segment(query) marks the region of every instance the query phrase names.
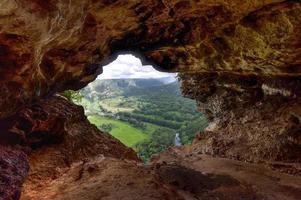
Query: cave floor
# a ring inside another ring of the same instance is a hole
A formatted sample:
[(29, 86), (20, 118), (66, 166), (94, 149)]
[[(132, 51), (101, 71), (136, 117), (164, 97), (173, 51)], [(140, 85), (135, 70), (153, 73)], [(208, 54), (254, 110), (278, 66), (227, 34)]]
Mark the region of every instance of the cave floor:
[(255, 164), (210, 156), (202, 154), (191, 154), (179, 149), (171, 149), (154, 159), (153, 163), (156, 172), (165, 183), (172, 185), (180, 191), (179, 193), (187, 199), (202, 199), (206, 200), (217, 199), (233, 200), (238, 199), (251, 200), (255, 199), (274, 200), (296, 200), (301, 198), (301, 176), (296, 174), (292, 175), (284, 173), (279, 173), (279, 170), (271, 169), (271, 165), (261, 164)]
[(22, 200), (46, 200), (50, 199), (59, 200), (99, 200), (164, 200), (211, 200), (215, 199), (224, 200), (298, 200), (301, 196), (301, 177), (298, 175), (291, 175), (282, 173), (263, 164), (254, 164), (222, 158), (214, 157), (202, 154), (193, 154), (185, 152), (185, 150), (171, 148), (167, 151), (153, 158), (152, 163), (146, 166), (140, 163), (132, 161), (102, 157), (96, 157), (89, 161), (79, 162), (66, 169), (62, 170), (61, 176), (55, 178), (47, 181), (41, 180), (34, 185), (29, 186), (25, 184), (25, 190), (23, 191)]

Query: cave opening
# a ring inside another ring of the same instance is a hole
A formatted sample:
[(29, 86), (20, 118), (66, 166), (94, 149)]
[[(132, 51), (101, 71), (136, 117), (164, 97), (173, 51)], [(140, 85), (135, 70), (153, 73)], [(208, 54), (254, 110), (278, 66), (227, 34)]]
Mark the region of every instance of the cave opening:
[[(140, 59), (131, 54), (118, 55), (116, 60), (103, 67), (103, 73), (98, 76), (97, 79), (79, 91), (65, 91), (64, 95), (68, 97), (75, 103), (82, 106), (89, 121), (98, 127), (101, 131), (109, 133), (120, 141), (125, 145), (134, 149), (143, 161), (148, 162), (152, 155), (159, 153), (176, 144), (175, 140), (180, 140), (181, 145), (190, 144), (197, 133), (201, 131), (206, 127), (208, 123), (205, 115), (197, 111), (197, 106), (195, 101), (182, 96), (180, 87), (181, 85), (181, 77), (176, 73), (170, 73), (157, 71), (152, 65), (143, 65)], [(180, 138), (175, 138), (177, 133)]]

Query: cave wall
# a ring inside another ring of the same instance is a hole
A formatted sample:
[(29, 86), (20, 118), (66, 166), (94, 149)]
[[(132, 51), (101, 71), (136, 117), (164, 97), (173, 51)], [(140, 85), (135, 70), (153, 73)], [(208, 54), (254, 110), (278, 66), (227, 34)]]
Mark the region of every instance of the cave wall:
[(226, 72), (240, 74), (256, 74), (292, 76), (300, 76), (300, 35), (301, 7), (298, 1), (286, 0), (249, 1), (231, 0), (209, 0), (205, 1), (181, 0), (164, 1), (160, 0), (146, 0), (142, 1), (134, 0), (76, 0), (71, 2), (63, 0), (49, 0), (45, 1), (37, 0), (5, 0), (0, 2), (0, 66), (1, 81), (0, 94), (0, 117), (3, 118), (11, 115), (27, 104), (36, 99), (67, 89), (78, 89), (90, 82), (101, 72), (100, 64), (106, 64), (116, 57), (117, 52), (131, 51), (143, 57), (145, 62), (149, 62), (157, 66), (159, 70), (193, 72)]
[(181, 72), (183, 94), (198, 101), (200, 110), (206, 113), (212, 122), (206, 131), (198, 135), (192, 146), (192, 151), (246, 161), (296, 163), (300, 162), (300, 117), (301, 21), (301, 5), (299, 0), (254, 0), (250, 1), (232, 0), (163, 0), (75, 0), (71, 1), (59, 0), (1, 0), (0, 5), (0, 78), (0, 166), (2, 171), (0, 181), (6, 184), (0, 195), (18, 200), (21, 185), (28, 173), (28, 162), (32, 170), (24, 187), (30, 190), (39, 190), (35, 181), (52, 176), (59, 176), (56, 171), (48, 170), (54, 166), (68, 167), (86, 157), (92, 157), (101, 154), (119, 158), (123, 157), (137, 161), (133, 153), (107, 135), (101, 133), (86, 120), (81, 109), (53, 94), (68, 89), (79, 89), (95, 79), (102, 71), (101, 66), (110, 62), (121, 52), (132, 52), (141, 57), (145, 63), (153, 64), (160, 71)]
[(185, 95), (189, 97), (197, 100), (200, 111), (206, 113), (211, 121), (211, 123), (204, 132), (199, 134), (195, 140), (193, 146), (193, 151), (245, 161), (254, 162), (266, 162), (273, 163), (277, 162), (292, 163), (301, 163), (301, 130), (300, 121), (301, 117), (300, 112), (300, 93), (301, 81), (299, 77), (293, 78), (278, 78), (251, 76), (223, 75), (213, 74), (201, 75), (182, 75), (182, 90)]
[(6, 146), (0, 146), (0, 199), (19, 199), (21, 195), (21, 191), (22, 185), (26, 178), (29, 170), (29, 164), (28, 164), (26, 155), (23, 151)]
[(31, 105), (21, 109), (18, 113), (11, 117), (0, 121), (1, 130), (0, 137), (0, 199), (15, 200), (20, 198), (22, 188), (22, 197), (32, 199), (32, 195), (37, 195), (36, 199), (42, 199), (39, 193), (41, 188), (52, 180), (61, 176), (75, 163), (85, 162), (92, 158), (101, 156), (118, 159), (132, 160), (134, 162), (140, 161), (135, 152), (131, 149), (127, 147), (107, 133), (99, 131), (96, 126), (90, 124), (84, 113), (84, 109), (80, 106), (74, 104), (67, 99), (59, 95), (55, 95), (46, 99), (40, 100)]

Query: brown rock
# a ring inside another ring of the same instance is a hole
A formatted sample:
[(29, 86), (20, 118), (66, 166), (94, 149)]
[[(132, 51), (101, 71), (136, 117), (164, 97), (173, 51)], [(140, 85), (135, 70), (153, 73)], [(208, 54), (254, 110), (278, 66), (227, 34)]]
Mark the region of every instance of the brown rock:
[(121, 51), (131, 51), (138, 54), (157, 65), (157, 69), (188, 72), (226, 72), (239, 74), (250, 74), (276, 76), (300, 76), (300, 39), (301, 5), (295, 1), (286, 1), (276, 0), (243, 2), (239, 0), (180, 1), (176, 0), (168, 1), (151, 0), (143, 1), (136, 1), (78, 0), (70, 2), (61, 0), (39, 1), (19, 0), (21, 1), (7, 0), (1, 3), (0, 20), (0, 65), (1, 83), (0, 118), (6, 117), (14, 113), (23, 106), (34, 99), (66, 89), (78, 89), (93, 80), (101, 71), (100, 64), (105, 64), (115, 57), (115, 53)]
[(26, 155), (22, 152), (7, 146), (4, 146), (0, 145), (0, 199), (3, 200), (16, 200), (20, 198), (21, 192), (21, 187), (27, 175), (29, 168)]
[[(33, 191), (39, 191), (42, 186), (50, 181), (60, 177), (73, 163), (84, 161), (89, 158), (99, 155), (132, 160), (139, 161), (134, 151), (126, 147), (108, 134), (101, 132), (93, 125), (91, 125), (85, 117), (83, 108), (72, 103), (60, 96), (55, 96), (35, 103), (31, 106), (23, 109), (17, 114), (9, 119), (1, 121), (2, 131), (1, 143), (13, 145), (18, 145), (18, 147), (10, 148), (5, 148), (0, 145), (0, 178), (1, 182), (5, 187), (1, 187), (0, 194), (0, 199), (18, 199), (20, 195), (21, 186), (28, 172), (28, 162), (30, 166), (28, 177), (25, 183), (24, 192)], [(26, 155), (22, 152), (25, 151), (28, 155), (28, 161)]]
[(177, 192), (171, 189), (171, 187), (161, 183), (150, 171), (141, 166), (138, 166), (136, 162), (130, 161), (124, 161), (117, 159), (101, 157), (97, 157), (83, 162), (73, 163), (70, 168), (66, 169), (61, 175), (61, 176), (48, 181), (42, 186), (32, 189), (25, 187), (21, 200), (47, 200), (51, 199), (66, 200), (77, 200), (95, 199), (114, 200), (118, 199), (123, 200), (160, 200), (164, 199), (169, 200), (184, 200)]
[[(68, 89), (79, 89), (96, 78), (102, 71), (100, 66), (114, 59), (119, 52), (132, 52), (138, 54), (147, 62), (154, 64), (159, 70), (183, 72), (183, 94), (197, 100), (201, 111), (207, 114), (212, 123), (202, 136), (201, 142), (195, 142), (189, 150), (188, 158), (197, 159), (196, 152), (200, 152), (240, 160), (268, 162), (272, 168), (288, 173), (298, 174), (301, 153), (300, 130), (300, 110), (301, 24), (301, 4), (297, 1), (269, 0), (264, 1), (218, 0), (197, 1), (187, 0), (172, 0), (168, 1), (156, 0), (76, 0), (72, 1), (56, 0), (5, 0), (0, 3), (0, 136), (1, 142), (0, 153), (0, 167), (9, 166), (0, 172), (0, 180), (7, 176), (9, 181), (0, 195), (6, 198), (18, 198), (21, 185), (27, 172), (26, 159), (20, 151), (28, 152), (31, 170), (24, 188), (24, 198), (42, 199), (38, 193), (42, 191), (45, 199), (83, 199), (87, 198), (128, 199), (132, 195), (137, 199), (178, 199), (178, 193), (171, 194), (173, 189), (167, 188), (146, 170), (136, 166), (137, 158), (132, 150), (126, 148), (107, 134), (101, 133), (95, 127), (90, 125), (80, 108), (59, 97), (51, 97), (54, 93)], [(213, 188), (213, 197), (233, 199), (231, 195), (240, 191), (249, 198), (260, 198), (260, 194), (253, 196), (244, 190), (249, 184), (237, 187)], [(279, 189), (288, 190), (293, 199), (300, 196), (299, 190), (290, 183), (284, 187), (278, 186), (270, 191), (269, 196)], [(269, 177), (278, 177), (273, 175), (269, 175), (258, 184), (262, 192), (268, 187), (265, 183), (275, 186), (275, 181), (269, 182)], [(164, 172), (180, 171), (192, 178), (194, 174), (181, 169), (167, 168)], [(196, 195), (203, 198), (203, 194), (196, 185), (189, 185)], [(236, 163), (232, 163), (227, 173), (236, 177), (240, 174), (232, 170)], [(174, 164), (182, 161), (173, 154)], [(97, 159), (100, 154), (114, 158)], [(121, 161), (116, 158), (126, 158), (135, 161)], [(286, 177), (286, 182), (299, 182)], [(279, 198), (288, 194), (279, 192)], [(133, 184), (138, 184), (138, 190), (133, 188)], [(103, 192), (97, 193), (103, 184)], [(14, 146), (12, 150), (8, 149), (7, 145)], [(216, 166), (223, 167), (218, 160)], [(243, 176), (253, 176), (251, 172)], [(204, 167), (210, 169), (211, 163)], [(129, 173), (129, 178), (123, 175)], [(247, 181), (243, 178), (239, 181)]]
[(180, 150), (163, 152), (160, 156), (153, 164), (154, 165), (165, 162), (167, 164), (155, 169), (156, 174), (160, 177), (163, 182), (175, 187), (186, 199), (193, 200), (198, 199), (215, 200), (213, 199), (228, 200), (250, 199), (257, 200), (265, 199), (268, 200), (280, 199), (287, 200), (298, 200), (301, 193), (301, 180), (300, 176), (293, 176), (277, 172), (278, 173), (261, 164), (254, 164), (222, 158), (205, 155), (200, 155), (188, 156), (184, 149)]
[(249, 76), (242, 77), (239, 75), (223, 75), (213, 74), (203, 75), (196, 74), (182, 76), (182, 90), (185, 95), (194, 98), (198, 101), (200, 111), (206, 113), (212, 121), (208, 128), (201, 134), (203, 139), (200, 141), (195, 140), (193, 145), (194, 151), (241, 160), (254, 161), (269, 161), (273, 162), (278, 161), (298, 163), (301, 167), (301, 142), (299, 134), (301, 129), (300, 122), (300, 106), (301, 101), (300, 96), (301, 83), (299, 78), (277, 78)]

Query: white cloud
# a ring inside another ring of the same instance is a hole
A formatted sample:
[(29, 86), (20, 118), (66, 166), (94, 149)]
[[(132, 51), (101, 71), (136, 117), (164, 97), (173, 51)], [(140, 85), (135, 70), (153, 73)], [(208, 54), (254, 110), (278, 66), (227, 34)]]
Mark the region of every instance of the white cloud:
[(141, 60), (138, 58), (132, 55), (119, 55), (117, 59), (108, 65), (107, 65), (103, 67), (103, 73), (97, 77), (99, 78), (97, 79), (109, 79), (138, 78), (145, 79), (150, 78), (168, 78), (175, 79), (176, 74), (174, 73), (168, 73), (160, 72), (155, 69), (150, 65), (142, 65)]

